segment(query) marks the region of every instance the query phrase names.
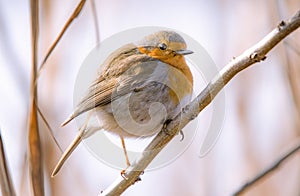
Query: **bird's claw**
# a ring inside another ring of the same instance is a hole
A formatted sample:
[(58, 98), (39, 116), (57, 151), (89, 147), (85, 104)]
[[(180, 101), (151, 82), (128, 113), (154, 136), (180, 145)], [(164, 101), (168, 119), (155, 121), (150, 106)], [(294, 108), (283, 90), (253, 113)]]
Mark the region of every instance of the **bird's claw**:
[(120, 172), (122, 173), (120, 173), (124, 180), (128, 180), (128, 177), (126, 175), (126, 169), (124, 169)]
[(183, 141), (185, 136), (184, 135), (183, 131), (181, 130), (180, 129), (179, 133), (181, 136), (180, 142), (182, 142)]

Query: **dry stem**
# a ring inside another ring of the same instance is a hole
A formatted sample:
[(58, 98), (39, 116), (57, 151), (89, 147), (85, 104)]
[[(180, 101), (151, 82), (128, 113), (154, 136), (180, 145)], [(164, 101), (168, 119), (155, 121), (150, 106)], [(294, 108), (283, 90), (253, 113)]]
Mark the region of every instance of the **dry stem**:
[(31, 28), (32, 64), (31, 76), (30, 91), (29, 115), (28, 130), (28, 149), (29, 167), (30, 171), (29, 173), (32, 187), (33, 191), (33, 195), (38, 196), (44, 196), (44, 179), (43, 172), (42, 153), (41, 144), (38, 126), (37, 111), (36, 105), (37, 101), (37, 89), (35, 83), (37, 74), (37, 60), (38, 42), (39, 20), (39, 4), (38, 0), (30, 0), (31, 12)]
[(15, 192), (11, 178), (11, 176), (7, 166), (7, 158), (6, 158), (4, 146), (2, 141), (1, 130), (0, 131), (0, 178), (1, 192), (3, 196), (14, 196), (16, 195)]

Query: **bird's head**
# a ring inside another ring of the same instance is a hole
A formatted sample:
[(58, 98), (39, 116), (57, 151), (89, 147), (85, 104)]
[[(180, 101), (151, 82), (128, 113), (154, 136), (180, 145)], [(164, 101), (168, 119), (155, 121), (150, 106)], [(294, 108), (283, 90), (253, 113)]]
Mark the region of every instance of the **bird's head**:
[(186, 49), (187, 47), (185, 42), (183, 38), (177, 33), (173, 31), (160, 31), (147, 36), (140, 41), (138, 42), (137, 46), (140, 52), (149, 56), (153, 58), (158, 59), (173, 66), (178, 67), (178, 65), (175, 65), (177, 60), (180, 63), (178, 60), (182, 59), (183, 61), (183, 55), (185, 55), (193, 53), (192, 51)]
[(140, 52), (141, 53), (151, 57), (159, 60), (177, 69), (182, 73), (183, 73), (191, 85), (189, 87), (191, 91), (193, 81), (193, 77), (191, 72), (185, 60), (184, 55), (190, 54), (194, 53), (191, 51), (186, 49), (187, 46), (183, 38), (177, 33), (173, 31), (160, 31), (147, 36), (137, 43), (137, 47)]

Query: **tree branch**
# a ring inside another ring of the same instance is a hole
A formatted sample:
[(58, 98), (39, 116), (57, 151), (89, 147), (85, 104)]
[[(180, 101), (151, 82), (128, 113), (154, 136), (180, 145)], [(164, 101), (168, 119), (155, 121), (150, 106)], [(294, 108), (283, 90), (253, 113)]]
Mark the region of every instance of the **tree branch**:
[(274, 163), (269, 167), (260, 173), (251, 180), (246, 183), (242, 186), (241, 185), (240, 189), (233, 194), (235, 196), (241, 195), (243, 193), (256, 183), (261, 180), (265, 177), (266, 177), (270, 174), (276, 169), (281, 166), (281, 164), (293, 155), (299, 150), (300, 150), (300, 143), (299, 141), (298, 145), (293, 148), (288, 152), (280, 158)]
[(287, 21), (282, 21), (278, 26), (259, 42), (239, 56), (235, 58), (221, 70), (219, 74), (210, 82), (202, 92), (173, 119), (151, 142), (145, 149), (141, 158), (132, 166), (127, 169), (126, 175), (127, 179), (123, 179), (121, 176), (105, 190), (100, 193), (100, 195), (119, 195), (125, 191), (130, 186), (140, 179), (139, 177), (144, 170), (163, 148), (170, 142), (173, 137), (202, 111), (214, 98), (220, 91), (233, 77), (246, 68), (255, 63), (266, 59), (266, 54), (281, 41), (300, 26), (300, 9), (292, 18)]

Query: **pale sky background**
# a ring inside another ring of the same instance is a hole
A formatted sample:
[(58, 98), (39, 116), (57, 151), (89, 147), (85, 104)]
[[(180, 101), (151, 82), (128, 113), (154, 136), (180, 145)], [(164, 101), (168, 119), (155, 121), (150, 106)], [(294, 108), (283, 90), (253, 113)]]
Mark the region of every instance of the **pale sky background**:
[[(211, 105), (198, 116), (199, 124), (196, 135), (190, 146), (178, 159), (164, 167), (144, 174), (141, 181), (127, 190), (124, 195), (128, 196), (147, 195), (203, 195), (207, 196), (224, 195), (232, 195), (241, 185), (261, 171), (299, 141), (299, 120), (297, 116), (290, 87), (288, 83), (287, 62), (284, 56), (284, 45), (281, 44), (269, 53), (266, 60), (242, 72), (229, 83), (224, 90), (225, 98), (225, 116), (220, 137), (212, 150), (205, 157), (199, 158), (201, 140), (209, 125), (213, 109)], [(261, 39), (281, 21), (290, 17), (300, 8), (300, 2), (296, 0), (279, 1), (273, 0), (262, 1), (258, 0), (237, 1), (233, 0), (206, 1), (202, 0), (173, 1), (95, 0), (99, 23), (101, 40), (128, 29), (143, 26), (161, 26), (177, 30), (190, 36), (204, 47), (215, 63), (221, 70), (233, 57), (238, 55)], [(25, 160), (27, 144), (27, 123), (30, 69), (31, 68), (30, 23), (29, 1), (12, 0), (0, 2), (0, 127), (17, 195), (31, 195), (28, 179), (28, 164)], [(64, 128), (58, 127), (73, 110), (73, 92), (78, 72), (85, 58), (97, 44), (90, 2), (88, 1), (80, 15), (67, 31), (49, 59), (39, 81), (39, 105), (54, 131), (54, 135), (64, 150), (76, 135), (76, 124), (72, 123)], [(44, 151), (46, 195), (95, 195), (110, 185), (121, 172), (100, 162), (82, 145), (76, 150), (59, 173), (54, 179), (50, 179), (50, 174), (61, 154), (55, 145), (43, 123), (40, 121)], [(75, 8), (78, 1), (40, 1), (40, 29), (39, 62), (41, 62), (46, 52)], [(299, 165), (300, 158), (298, 154), (264, 181), (249, 191), (246, 195), (299, 195), (300, 170)], [(289, 50), (291, 63), (298, 66), (294, 74), (300, 73), (299, 64), (299, 57), (294, 50)], [(287, 39), (288, 43), (300, 46), (300, 30)], [(205, 85), (196, 78), (201, 85), (195, 85), (195, 91), (199, 92)], [(189, 135), (189, 129), (184, 132)], [(179, 136), (174, 139), (179, 141)]]

